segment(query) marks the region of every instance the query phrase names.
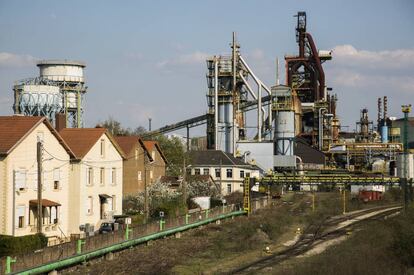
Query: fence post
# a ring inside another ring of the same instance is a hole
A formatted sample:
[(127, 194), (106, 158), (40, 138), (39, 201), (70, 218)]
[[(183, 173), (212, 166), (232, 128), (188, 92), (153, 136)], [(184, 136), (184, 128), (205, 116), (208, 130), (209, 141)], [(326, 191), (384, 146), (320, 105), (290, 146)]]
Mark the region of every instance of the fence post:
[(78, 239), (77, 242), (77, 254), (81, 254), (82, 252), (82, 245), (85, 245), (86, 243), (87, 242), (80, 239)]
[(9, 256), (7, 256), (6, 259), (6, 270), (5, 272), (6, 274), (10, 274), (12, 271), (11, 267), (12, 263), (15, 263), (16, 262), (16, 258), (14, 258), (14, 259)]
[(185, 216), (185, 223), (188, 224), (189, 222), (189, 218), (191, 215), (187, 213)]
[(209, 209), (206, 209), (205, 212), (205, 218), (208, 219), (209, 213)]
[(166, 222), (162, 219), (161, 218), (159, 223), (160, 227), (159, 225), (160, 231), (162, 231), (165, 223)]
[(125, 239), (128, 240), (129, 238), (129, 233), (132, 232), (132, 229), (129, 229), (129, 224), (126, 224)]

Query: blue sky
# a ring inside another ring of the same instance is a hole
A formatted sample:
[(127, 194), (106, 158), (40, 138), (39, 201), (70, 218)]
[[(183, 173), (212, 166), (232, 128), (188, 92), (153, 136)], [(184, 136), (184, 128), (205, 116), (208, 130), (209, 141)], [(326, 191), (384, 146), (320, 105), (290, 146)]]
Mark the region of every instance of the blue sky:
[(38, 72), (35, 62), (39, 59), (72, 59), (85, 61), (88, 90), (85, 112), (86, 126), (92, 126), (110, 116), (130, 127), (147, 126), (147, 118), (152, 116), (154, 128), (205, 113), (206, 109), (205, 56), (228, 53), (232, 30), (236, 31), (243, 55), (260, 78), (269, 86), (274, 85), (275, 57), (283, 58), (284, 54), (297, 52), (294, 29), (296, 23), (293, 15), (300, 10), (306, 11), (308, 16), (308, 30), (313, 36), (319, 49), (334, 50), (334, 59), (325, 65), (328, 86), (333, 87), (339, 98), (339, 113), (344, 125), (350, 125), (353, 130), (360, 108), (369, 107), (371, 119), (376, 120), (376, 97), (388, 95), (390, 115), (400, 116), (400, 104), (414, 103), (414, 39), (412, 28), (414, 24), (414, 2), (409, 0), (345, 1), (73, 1), (10, 1), (0, 0), (0, 115), (12, 114), (12, 82), (22, 78), (37, 76)]

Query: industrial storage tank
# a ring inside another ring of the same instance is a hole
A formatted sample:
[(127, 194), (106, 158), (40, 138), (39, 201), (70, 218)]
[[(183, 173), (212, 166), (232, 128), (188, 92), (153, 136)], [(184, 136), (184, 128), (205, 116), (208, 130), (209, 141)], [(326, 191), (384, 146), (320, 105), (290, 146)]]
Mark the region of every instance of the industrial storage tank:
[(17, 101), (14, 105), (19, 109), (17, 113), (30, 116), (45, 116), (49, 118), (49, 120), (54, 120), (56, 113), (62, 112), (63, 106), (63, 102), (62, 95), (60, 92), (60, 88), (56, 86), (44, 85), (21, 85), (18, 89), (18, 94), (16, 95)]
[(275, 114), (274, 136), (275, 146), (275, 155), (294, 156), (294, 148), (293, 143), (295, 136), (295, 113), (292, 98), (292, 93), (290, 87), (280, 86), (272, 87), (272, 97), (274, 98), (273, 107)]
[(37, 63), (37, 65), (39, 68), (41, 77), (46, 78), (50, 80), (64, 82), (62, 81), (69, 82), (78, 82), (85, 83), (84, 77), (84, 73), (85, 63), (77, 61), (63, 60), (43, 60)]

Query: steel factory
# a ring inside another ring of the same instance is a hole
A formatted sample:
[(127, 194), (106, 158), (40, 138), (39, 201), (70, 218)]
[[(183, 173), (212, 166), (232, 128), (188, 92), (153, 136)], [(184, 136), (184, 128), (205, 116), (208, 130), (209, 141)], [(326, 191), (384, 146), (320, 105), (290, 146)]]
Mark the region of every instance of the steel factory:
[[(204, 90), (198, 91), (206, 100), (205, 108), (199, 109), (199, 115), (152, 130), (150, 117), (148, 129), (122, 128), (116, 120), (99, 122), (88, 128), (86, 101), (90, 90), (85, 79), (87, 62), (64, 59), (37, 59), (38, 75), (11, 83), (9, 93), (12, 115), (0, 117), (0, 273), (41, 274), (72, 268), (79, 273), (111, 273), (84, 262), (98, 258), (98, 264), (103, 266), (114, 258), (113, 254), (128, 248), (127, 257), (145, 254), (130, 253), (137, 245), (145, 244), (148, 251), (169, 241), (167, 237), (181, 238), (182, 231), (211, 230), (205, 235), (221, 242), (211, 254), (215, 257), (229, 247), (234, 261), (233, 253), (254, 248), (258, 251), (242, 255), (242, 263), (228, 270), (211, 268), (206, 274), (251, 274), (273, 264), (269, 260), (294, 258), (310, 251), (320, 242), (348, 238), (354, 225), (365, 219), (386, 219), (395, 217), (413, 205), (414, 151), (414, 120), (410, 104), (401, 105), (400, 117), (390, 116), (389, 105), (393, 97), (384, 95), (370, 99), (377, 106), (375, 110), (360, 105), (359, 119), (351, 127), (343, 125), (344, 118), (338, 115), (342, 100), (325, 71), (327, 62), (335, 62), (335, 51), (318, 48), (318, 38), (310, 33), (312, 23), (303, 10), (293, 15), (291, 40), (296, 41), (294, 53), (274, 60), (272, 85), (267, 85), (237, 38), (244, 33), (229, 32), (229, 41), (209, 40), (209, 43), (225, 44), (230, 41), (226, 53), (202, 56), (204, 73), (198, 77), (206, 82)], [(202, 234), (186, 236), (198, 245), (185, 244), (188, 251), (177, 253), (190, 262), (194, 250), (207, 251), (216, 243), (202, 240)], [(21, 245), (2, 245), (2, 241), (13, 243), (15, 238), (30, 238), (26, 242), (36, 244), (23, 251), (12, 250)], [(182, 274), (171, 270), (151, 267), (149, 274)], [(285, 233), (291, 244), (275, 245), (275, 239)], [(135, 273), (136, 264), (128, 259), (131, 269), (117, 273)], [(141, 259), (156, 261), (160, 251)], [(205, 273), (201, 267), (197, 270), (185, 271), (184, 274)], [(247, 265), (243, 262), (254, 254), (255, 263)], [(240, 238), (229, 246), (221, 244), (235, 237)], [(191, 136), (192, 129), (197, 127), (201, 136)], [(195, 266), (209, 259), (206, 252)], [(169, 261), (173, 251), (172, 246), (167, 249)], [(232, 234), (222, 239), (213, 234)], [(135, 93), (137, 101), (146, 95)], [(183, 136), (176, 134), (180, 130), (187, 133)], [(244, 242), (249, 244), (241, 248), (237, 246)], [(87, 108), (100, 108), (96, 103)], [(145, 116), (135, 109), (136, 116)], [(166, 99), (160, 96), (157, 103)], [(282, 252), (272, 253), (273, 248)]]
[[(190, 129), (206, 123), (206, 144), (197, 149), (210, 150), (219, 150), (231, 154), (259, 167), (265, 175), (303, 175), (309, 172), (313, 174), (332, 174), (332, 184), (337, 174), (353, 176), (363, 174), (368, 176), (368, 185), (371, 177), (376, 182), (379, 176), (388, 178), (384, 182), (413, 170), (412, 166), (408, 165), (404, 169), (403, 164), (413, 157), (408, 152), (408, 129), (412, 127), (404, 123), (404, 119), (399, 119), (388, 116), (388, 97), (378, 98), (377, 121), (370, 119), (367, 108), (361, 107), (360, 119), (355, 123), (356, 129), (354, 133), (341, 129), (341, 122), (336, 110), (340, 100), (331, 87), (327, 86), (323, 64), (333, 58), (332, 51), (318, 49), (314, 38), (307, 30), (306, 12), (297, 12), (296, 31), (295, 35), (298, 48), (297, 55), (285, 55), (285, 84), (280, 83), (279, 60), (276, 61), (275, 86), (267, 87), (242, 55), (242, 50), (234, 32), (229, 55), (217, 55), (207, 59), (207, 109), (206, 114), (166, 126), (146, 134), (148, 135), (171, 132), (183, 128), (187, 128), (187, 145), (190, 141)], [(409, 105), (402, 108), (407, 117), (411, 109)]]

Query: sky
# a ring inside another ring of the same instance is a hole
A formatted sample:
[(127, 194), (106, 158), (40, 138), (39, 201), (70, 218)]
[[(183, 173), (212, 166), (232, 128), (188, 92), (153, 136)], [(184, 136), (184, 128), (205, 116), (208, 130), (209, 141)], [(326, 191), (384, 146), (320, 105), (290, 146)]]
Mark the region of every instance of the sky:
[(232, 31), (236, 32), (241, 52), (256, 74), (268, 87), (275, 84), (275, 60), (278, 56), (282, 63), (285, 54), (293, 54), (297, 52), (295, 37), (295, 14), (299, 11), (307, 11), (307, 29), (312, 35), (319, 50), (333, 50), (333, 60), (324, 64), (327, 85), (338, 95), (338, 113), (343, 126), (350, 126), (349, 130), (353, 130), (361, 108), (368, 107), (371, 120), (376, 120), (377, 97), (388, 96), (390, 116), (401, 117), (401, 104), (414, 104), (414, 16), (414, 1), (409, 0), (325, 1), (264, 1), (217, 1), (179, 1), (41, 1), (0, 0), (0, 115), (12, 115), (13, 94), (12, 87), (15, 80), (38, 76), (37, 60), (44, 59), (71, 59), (86, 62), (85, 72), (88, 89), (86, 97), (84, 118), (86, 126), (92, 127), (111, 116), (127, 127), (147, 126), (151, 116), (153, 129), (206, 113), (206, 57), (217, 54), (229, 54)]

